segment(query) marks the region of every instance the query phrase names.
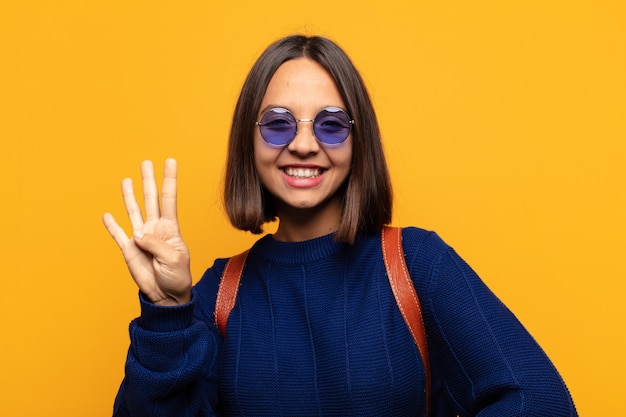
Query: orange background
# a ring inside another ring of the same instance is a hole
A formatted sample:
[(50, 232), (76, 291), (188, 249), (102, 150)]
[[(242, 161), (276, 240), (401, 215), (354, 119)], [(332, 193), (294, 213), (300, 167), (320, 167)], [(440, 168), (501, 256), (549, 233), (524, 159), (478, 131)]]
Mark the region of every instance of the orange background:
[(184, 1), (136, 1), (4, 0), (0, 5), (0, 68), (1, 294), (2, 342), (0, 346), (2, 416), (108, 416), (121, 378), (128, 341), (127, 324), (138, 312), (136, 291), (117, 248), (100, 222), (102, 212), (111, 211), (128, 227), (118, 187), (123, 176), (139, 179), (139, 161), (152, 158), (159, 168), (169, 155), (178, 159), (180, 167), (180, 216), (184, 235), (191, 249), (193, 274), (197, 279), (216, 257), (228, 256), (247, 247), (257, 238), (231, 229), (220, 205), (225, 143), (236, 96), (250, 65), (269, 42), (292, 32), (327, 35), (346, 48), (366, 79), (378, 112), (396, 190), (395, 225), (416, 225), (436, 230), (461, 253), (537, 338), (565, 378), (581, 415), (598, 417), (623, 413), (625, 330), (625, 225), (626, 1), (575, 1), (358, 1), (299, 3)]

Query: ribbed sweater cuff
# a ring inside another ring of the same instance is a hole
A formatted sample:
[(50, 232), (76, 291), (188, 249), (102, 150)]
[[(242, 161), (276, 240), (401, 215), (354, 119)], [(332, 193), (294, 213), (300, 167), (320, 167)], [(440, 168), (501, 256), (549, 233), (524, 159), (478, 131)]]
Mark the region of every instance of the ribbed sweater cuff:
[(136, 322), (140, 327), (148, 331), (157, 332), (170, 332), (183, 330), (191, 326), (193, 320), (194, 304), (194, 293), (192, 289), (192, 296), (191, 301), (187, 304), (176, 306), (159, 306), (152, 303), (140, 292), (139, 295), (141, 310), (141, 315)]

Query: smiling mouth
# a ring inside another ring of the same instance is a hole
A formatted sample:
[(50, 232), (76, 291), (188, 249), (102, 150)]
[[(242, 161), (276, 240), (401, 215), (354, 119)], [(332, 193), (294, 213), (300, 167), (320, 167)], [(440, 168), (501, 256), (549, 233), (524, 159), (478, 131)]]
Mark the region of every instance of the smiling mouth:
[(296, 178), (314, 178), (320, 176), (322, 173), (322, 169), (318, 168), (303, 168), (287, 167), (282, 170), (289, 176)]

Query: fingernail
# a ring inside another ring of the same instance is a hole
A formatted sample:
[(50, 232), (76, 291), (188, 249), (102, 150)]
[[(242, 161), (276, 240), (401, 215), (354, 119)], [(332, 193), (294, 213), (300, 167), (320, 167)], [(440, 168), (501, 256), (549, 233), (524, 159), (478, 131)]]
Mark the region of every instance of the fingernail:
[(133, 235), (136, 239), (141, 240), (143, 238), (144, 234), (142, 232), (138, 231), (134, 231)]

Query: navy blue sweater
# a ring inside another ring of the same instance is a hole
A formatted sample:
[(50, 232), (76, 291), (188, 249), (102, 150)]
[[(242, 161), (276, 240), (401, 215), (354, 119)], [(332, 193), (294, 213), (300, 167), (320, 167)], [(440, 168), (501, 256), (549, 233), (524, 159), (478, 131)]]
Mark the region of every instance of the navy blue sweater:
[[(214, 307), (218, 285), (226, 259), (218, 259), (193, 289), (192, 303), (177, 307), (157, 307), (141, 299), (141, 316), (130, 324), (131, 343), (126, 364), (126, 375), (115, 402), (115, 416), (404, 416), (422, 416), (424, 412), (424, 373), (420, 356), (394, 300), (384, 267), (379, 235), (362, 236), (352, 245), (338, 243), (330, 235), (295, 244), (275, 241), (270, 235), (262, 238), (251, 248), (234, 308), (230, 316), (224, 341), (214, 323)], [(514, 316), (451, 248), (434, 233), (409, 227), (402, 232), (405, 257), (423, 309), (431, 363), (433, 416), (576, 416), (575, 408), (561, 377), (542, 350)]]

